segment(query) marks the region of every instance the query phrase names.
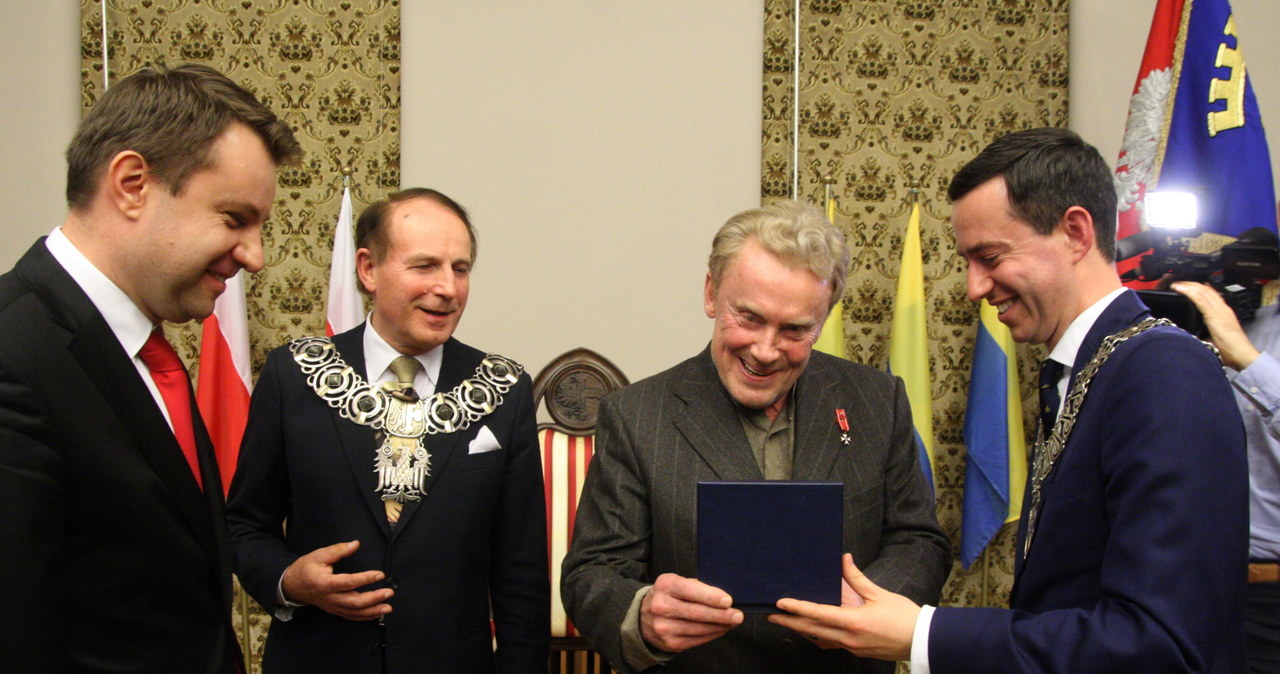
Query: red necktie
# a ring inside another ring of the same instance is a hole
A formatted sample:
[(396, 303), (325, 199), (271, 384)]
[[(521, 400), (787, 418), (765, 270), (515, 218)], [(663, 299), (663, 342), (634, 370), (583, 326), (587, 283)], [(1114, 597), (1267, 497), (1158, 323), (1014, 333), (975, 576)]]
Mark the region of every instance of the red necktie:
[(198, 486), (203, 489), (196, 448), (191, 407), (190, 385), (185, 367), (173, 348), (164, 337), (161, 329), (157, 328), (150, 336), (138, 356), (146, 364), (167, 408), (174, 433)]

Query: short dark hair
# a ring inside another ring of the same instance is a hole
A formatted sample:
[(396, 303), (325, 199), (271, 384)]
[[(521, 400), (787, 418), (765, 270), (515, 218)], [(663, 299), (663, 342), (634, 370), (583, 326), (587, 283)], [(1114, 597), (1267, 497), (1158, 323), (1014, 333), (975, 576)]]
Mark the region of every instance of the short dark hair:
[(212, 164), (211, 149), (217, 138), (233, 123), (244, 123), (260, 137), (276, 166), (297, 159), (302, 151), (290, 128), (252, 94), (214, 69), (204, 65), (188, 64), (172, 68), (147, 67), (113, 84), (81, 122), (66, 152), (68, 166), (66, 196), (72, 210), (89, 206), (104, 168), (118, 153), (133, 149), (145, 158), (153, 175), (175, 195), (180, 194), (189, 175)]
[(416, 187), (399, 191), (369, 205), (360, 215), (356, 224), (356, 247), (367, 249), (371, 252), (375, 261), (381, 261), (386, 252), (387, 242), (385, 223), (387, 213), (396, 205), (415, 199), (426, 199), (451, 211), (465, 224), (471, 243), (471, 263), (475, 263), (478, 250), (478, 240), (476, 232), (465, 209), (453, 199), (435, 189)]
[(1117, 195), (1111, 170), (1098, 151), (1069, 129), (1039, 128), (1010, 133), (994, 141), (957, 173), (950, 183), (948, 197), (953, 203), (994, 177), (1003, 177), (1007, 186), (1010, 204), (1015, 215), (1029, 224), (1040, 236), (1052, 233), (1066, 210), (1073, 206), (1083, 207), (1092, 217), (1098, 251), (1108, 260), (1114, 260), (1117, 210)]

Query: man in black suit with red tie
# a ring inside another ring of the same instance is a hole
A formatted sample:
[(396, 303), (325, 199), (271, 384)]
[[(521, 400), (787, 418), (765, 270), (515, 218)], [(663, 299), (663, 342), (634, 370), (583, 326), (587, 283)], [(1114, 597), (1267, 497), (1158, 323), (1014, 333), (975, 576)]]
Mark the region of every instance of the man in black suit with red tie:
[(0, 659), (6, 672), (99, 671), (236, 673), (244, 668), (230, 622), (231, 583), (221, 484), (211, 445), (181, 365), (159, 328), (161, 321), (183, 322), (209, 315), (228, 278), (243, 268), (254, 273), (264, 265), (259, 232), (273, 205), (277, 165), (300, 154), (291, 130), (248, 92), (209, 67), (188, 65), (166, 70), (145, 69), (114, 84), (81, 123), (67, 152), (69, 213), (63, 225), (35, 243), (11, 271), (0, 278), (0, 538), (0, 575), (9, 581), (0, 631)]

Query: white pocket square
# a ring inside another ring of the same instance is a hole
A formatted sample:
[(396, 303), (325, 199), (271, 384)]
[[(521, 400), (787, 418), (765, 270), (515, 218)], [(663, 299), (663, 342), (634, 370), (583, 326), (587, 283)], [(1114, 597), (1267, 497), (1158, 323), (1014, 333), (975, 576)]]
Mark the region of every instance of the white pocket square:
[(501, 445), (491, 431), (487, 426), (482, 426), (476, 437), (469, 444), (468, 454), (474, 454), (484, 453), (502, 449)]

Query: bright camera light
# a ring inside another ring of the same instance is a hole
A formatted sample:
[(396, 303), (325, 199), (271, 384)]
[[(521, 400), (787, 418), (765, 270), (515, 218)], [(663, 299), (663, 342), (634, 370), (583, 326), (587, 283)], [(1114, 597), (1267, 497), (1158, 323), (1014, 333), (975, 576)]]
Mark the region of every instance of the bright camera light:
[(1192, 230), (1196, 228), (1198, 216), (1198, 206), (1196, 196), (1190, 192), (1159, 191), (1146, 194), (1145, 209), (1148, 226), (1155, 229), (1167, 229)]

